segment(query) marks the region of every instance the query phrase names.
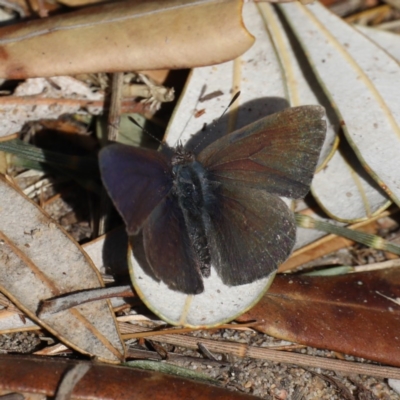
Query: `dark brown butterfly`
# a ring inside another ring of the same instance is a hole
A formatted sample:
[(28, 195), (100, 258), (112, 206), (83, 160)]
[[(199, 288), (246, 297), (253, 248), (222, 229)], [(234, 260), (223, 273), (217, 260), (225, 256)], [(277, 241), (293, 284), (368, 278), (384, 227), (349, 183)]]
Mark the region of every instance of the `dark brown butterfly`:
[(204, 290), (203, 279), (210, 276), (212, 265), (224, 283), (229, 286), (246, 284), (268, 276), (288, 257), (295, 243), (296, 231), (294, 216), (279, 196), (294, 198), (304, 197), (308, 192), (325, 136), (326, 126), (324, 109), (319, 106), (304, 106), (285, 110), (257, 121), (210, 144), (196, 156), (179, 145), (172, 156), (167, 156), (160, 152), (118, 144), (113, 144), (100, 151), (100, 166), (103, 182), (117, 209), (123, 218), (129, 235), (136, 235), (142, 229), (144, 251), (153, 275), (173, 289), (188, 294), (199, 294)]

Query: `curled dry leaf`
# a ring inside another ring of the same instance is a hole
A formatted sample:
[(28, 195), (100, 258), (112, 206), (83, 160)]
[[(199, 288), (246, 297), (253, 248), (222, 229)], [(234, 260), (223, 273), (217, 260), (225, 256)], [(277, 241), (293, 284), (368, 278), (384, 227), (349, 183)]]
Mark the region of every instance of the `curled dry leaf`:
[(256, 328), (275, 337), (319, 348), (324, 348), (400, 367), (400, 346), (398, 335), (400, 328), (400, 306), (389, 299), (400, 298), (400, 268), (393, 268), (384, 270), (330, 277), (288, 276), (277, 275), (268, 292), (254, 308), (239, 318), (242, 322), (253, 320), (260, 321)]
[(254, 39), (244, 27), (241, 14), (242, 0), (213, 0), (193, 1), (169, 0), (164, 2), (154, 1), (132, 1), (116, 2), (85, 8), (80, 11), (6, 27), (0, 29), (0, 44), (1, 56), (0, 77), (17, 79), (41, 76), (68, 75), (89, 72), (109, 72), (169, 68), (184, 68), (221, 63), (239, 56), (253, 44)]
[(156, 372), (124, 367), (92, 363), (46, 358), (0, 355), (0, 395), (14, 391), (23, 392), (30, 398), (40, 393), (50, 397), (54, 396), (60, 381), (60, 377), (65, 376), (66, 372), (78, 364), (88, 365), (89, 369), (72, 391), (71, 400), (84, 399), (146, 400), (150, 399), (159, 400), (167, 399), (226, 400), (253, 400), (258, 398), (247, 394), (231, 391), (204, 383)]
[(101, 277), (91, 261), (67, 233), (47, 216), (43, 211), (4, 179), (0, 177), (0, 291), (13, 301), (29, 318), (53, 334), (67, 345), (79, 351), (109, 362), (115, 362), (124, 358), (124, 349), (109, 302), (105, 300), (83, 305), (70, 310), (47, 316), (39, 319), (36, 315), (40, 301), (74, 291), (85, 289), (103, 287)]

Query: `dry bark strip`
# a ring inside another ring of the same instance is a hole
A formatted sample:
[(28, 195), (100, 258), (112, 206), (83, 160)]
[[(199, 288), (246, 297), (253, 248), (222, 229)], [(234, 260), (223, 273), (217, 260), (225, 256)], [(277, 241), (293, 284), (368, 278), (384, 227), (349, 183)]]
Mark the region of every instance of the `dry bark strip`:
[(138, 369), (85, 362), (81, 363), (69, 360), (58, 360), (47, 358), (28, 356), (0, 355), (0, 395), (12, 392), (23, 393), (27, 395), (38, 394), (45, 396), (54, 396), (60, 383), (67, 372), (78, 364), (87, 364), (90, 368), (74, 388), (71, 395), (71, 400), (85, 399), (142, 400), (188, 399), (195, 400), (249, 400), (259, 398), (250, 395), (231, 391), (218, 387), (195, 381), (161, 373), (142, 370)]

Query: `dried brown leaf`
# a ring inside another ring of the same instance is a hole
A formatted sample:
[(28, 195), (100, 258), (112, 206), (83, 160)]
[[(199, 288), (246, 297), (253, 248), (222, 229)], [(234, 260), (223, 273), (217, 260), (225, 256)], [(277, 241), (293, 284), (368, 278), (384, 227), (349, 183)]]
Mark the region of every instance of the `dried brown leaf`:
[(256, 328), (275, 337), (315, 347), (328, 349), (369, 359), (395, 366), (400, 366), (400, 339), (398, 333), (400, 329), (400, 306), (377, 293), (381, 293), (394, 300), (400, 297), (400, 268), (329, 277), (322, 277), (278, 275), (267, 293), (253, 309), (238, 318), (241, 321), (260, 320)]
[(5, 27), (0, 29), (0, 76), (4, 78), (23, 79), (28, 77), (66, 75), (90, 72), (110, 72), (166, 68), (175, 69), (215, 64), (236, 58), (253, 44), (254, 38), (244, 27), (241, 14), (242, 0), (193, 0), (187, 1), (179, 0), (155, 1), (131, 0), (122, 2), (113, 2), (97, 6), (85, 8), (79, 11)]

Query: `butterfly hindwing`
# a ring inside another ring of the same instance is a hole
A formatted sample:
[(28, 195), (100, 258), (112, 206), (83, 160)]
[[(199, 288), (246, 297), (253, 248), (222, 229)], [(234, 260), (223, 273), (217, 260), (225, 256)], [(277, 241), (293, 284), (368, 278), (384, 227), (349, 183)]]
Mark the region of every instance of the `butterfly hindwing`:
[(160, 202), (164, 199), (171, 189), (172, 185), (172, 179), (169, 164), (169, 160), (162, 153), (150, 150), (119, 144), (113, 144), (105, 148), (101, 151), (99, 156), (100, 168), (103, 182), (116, 207), (123, 218), (126, 225), (128, 234), (136, 234), (140, 229), (147, 218)]
[(212, 229), (209, 233), (210, 241), (210, 247), (213, 264), (224, 283), (230, 286), (245, 284), (269, 276), (290, 254), (295, 243), (296, 231), (294, 216), (283, 201), (278, 196), (270, 194), (262, 190), (253, 189), (243, 190), (234, 186), (225, 186), (220, 190), (218, 204), (219, 212), (211, 218), (212, 224)]
[(244, 188), (256, 188), (290, 198), (300, 198), (305, 196), (309, 189), (326, 131), (326, 123), (323, 119), (325, 114), (323, 108), (319, 106), (304, 106), (287, 109), (257, 121), (212, 143), (201, 152), (197, 158), (219, 183), (235, 184)]
[(159, 204), (151, 214), (144, 226), (143, 231), (144, 248), (148, 262), (155, 277), (163, 281), (171, 289), (179, 291), (188, 294), (196, 294), (201, 293), (204, 289), (202, 278), (199, 268), (196, 264), (196, 257), (189, 239), (188, 231), (184, 221), (184, 217), (182, 211), (178, 206), (176, 199), (172, 196), (169, 196)]

